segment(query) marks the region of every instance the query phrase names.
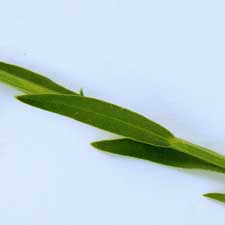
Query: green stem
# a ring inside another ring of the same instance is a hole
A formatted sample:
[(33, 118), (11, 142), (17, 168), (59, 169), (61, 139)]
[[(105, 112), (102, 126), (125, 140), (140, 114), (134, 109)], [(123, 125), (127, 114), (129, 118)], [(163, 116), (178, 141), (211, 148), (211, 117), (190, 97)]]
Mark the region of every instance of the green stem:
[(181, 139), (177, 138), (173, 138), (170, 142), (171, 143), (171, 147), (177, 150), (188, 154), (205, 161), (212, 164), (220, 167), (225, 169), (225, 156), (208, 149), (191, 143)]

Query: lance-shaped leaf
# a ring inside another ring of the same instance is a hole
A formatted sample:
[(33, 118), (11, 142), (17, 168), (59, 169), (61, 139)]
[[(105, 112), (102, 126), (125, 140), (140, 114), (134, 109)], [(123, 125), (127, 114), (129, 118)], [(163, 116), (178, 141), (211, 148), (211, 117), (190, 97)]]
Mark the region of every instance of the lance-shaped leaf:
[(0, 82), (2, 82), (14, 87), (26, 93), (35, 94), (53, 93), (58, 94), (62, 93), (63, 94), (76, 94), (76, 93), (59, 85), (51, 80), (39, 74), (23, 68), (13, 65), (2, 62), (0, 62)]
[(92, 146), (98, 149), (106, 152), (128, 156), (137, 158), (147, 160), (161, 164), (174, 167), (190, 169), (200, 169), (213, 171), (223, 173), (225, 173), (225, 169), (218, 167), (199, 159), (184, 153), (175, 150), (170, 148), (164, 148), (150, 145), (142, 143), (128, 139), (116, 139), (114, 140), (107, 140), (95, 142), (91, 143)]
[(102, 129), (142, 142), (147, 143), (158, 146), (169, 147), (169, 139), (174, 137), (168, 130), (143, 116), (129, 110), (97, 99), (79, 96), (67, 95), (25, 95), (17, 97), (19, 100), (25, 103), (53, 112), (70, 117), (77, 120)]
[(31, 95), (19, 96), (18, 99), (23, 102), (46, 110), (70, 117), (77, 120), (102, 129), (115, 133), (140, 142), (161, 147), (169, 147), (192, 156), (208, 163), (219, 167), (225, 169), (225, 156), (222, 155), (207, 149), (190, 143), (175, 137), (165, 128), (141, 115), (124, 108), (99, 100), (80, 96), (68, 95), (63, 95), (45, 94), (43, 95)]
[[(59, 85), (47, 78), (41, 75), (31, 71), (24, 68), (9, 64), (2, 62), (0, 62), (0, 81), (10, 85), (27, 93), (37, 94), (52, 93), (73, 94), (77, 94)], [(80, 93), (80, 95), (83, 95), (83, 91), (81, 88)]]
[(225, 203), (225, 194), (219, 193), (208, 193), (203, 195), (203, 196), (210, 198), (214, 200), (215, 200)]

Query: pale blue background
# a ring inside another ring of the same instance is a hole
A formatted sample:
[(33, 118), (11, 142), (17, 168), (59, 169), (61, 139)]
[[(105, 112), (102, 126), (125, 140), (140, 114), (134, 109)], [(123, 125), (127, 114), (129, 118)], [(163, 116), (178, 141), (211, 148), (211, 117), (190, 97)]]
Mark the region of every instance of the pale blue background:
[[(147, 0), (94, 0), (19, 0), (0, 0), (1, 5), (0, 22), (0, 60), (21, 65), (44, 74), (53, 79), (75, 90), (83, 87), (86, 95), (98, 97), (132, 109), (144, 114), (164, 125), (183, 138), (216, 150), (225, 153), (225, 16), (224, 12), (225, 4), (222, 0), (209, 1)], [(0, 85), (0, 224), (9, 225), (147, 225), (222, 225), (225, 220), (224, 206), (204, 198), (200, 194), (213, 191), (225, 191), (225, 176), (196, 171), (191, 172), (169, 168), (139, 160), (110, 155), (95, 150), (88, 144), (92, 141), (115, 137), (110, 134), (60, 116), (23, 105), (15, 100), (13, 96), (20, 93), (10, 88)]]

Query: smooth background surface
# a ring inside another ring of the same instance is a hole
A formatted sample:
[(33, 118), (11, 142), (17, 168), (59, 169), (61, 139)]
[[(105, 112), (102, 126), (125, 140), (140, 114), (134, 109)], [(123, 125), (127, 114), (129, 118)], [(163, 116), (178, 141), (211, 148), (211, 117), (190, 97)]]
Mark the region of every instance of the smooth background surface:
[[(224, 1), (187, 1), (107, 0), (66, 0), (62, 1), (50, 0), (29, 1), (1, 0), (0, 27), (0, 60), (20, 65), (42, 73), (70, 88), (78, 91), (82, 86), (86, 95), (98, 97), (137, 111), (168, 127), (177, 135), (193, 142), (225, 153), (225, 28)], [(196, 171), (192, 172), (165, 167), (144, 161), (106, 154), (93, 149), (88, 143), (115, 136), (60, 116), (23, 105), (12, 97), (20, 93), (1, 84), (0, 93), (0, 224), (9, 225), (128, 225), (200, 225), (222, 225), (225, 220), (225, 206), (204, 198), (200, 195), (213, 191), (225, 191), (225, 176)]]

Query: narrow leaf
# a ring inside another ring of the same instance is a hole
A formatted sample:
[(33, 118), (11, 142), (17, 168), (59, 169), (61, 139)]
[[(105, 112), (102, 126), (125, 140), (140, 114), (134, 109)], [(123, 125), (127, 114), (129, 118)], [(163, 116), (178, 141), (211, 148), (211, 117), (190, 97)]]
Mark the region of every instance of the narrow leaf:
[(175, 150), (170, 148), (164, 148), (146, 144), (135, 141), (128, 139), (119, 139), (115, 140), (109, 140), (94, 142), (91, 145), (96, 148), (103, 151), (137, 158), (147, 160), (161, 164), (165, 165), (170, 166), (189, 169), (200, 169), (209, 170), (217, 172), (225, 173), (225, 169), (218, 167), (208, 163), (189, 155)]
[(80, 96), (66, 95), (46, 95), (29, 95), (19, 96), (18, 99), (23, 102), (33, 106), (63, 115), (70, 117), (77, 120), (102, 129), (142, 142), (158, 146), (166, 147), (170, 145), (169, 143), (169, 139), (174, 137), (168, 130), (156, 123), (150, 120), (143, 116), (129, 110), (112, 104), (92, 98), (84, 97)]
[(169, 147), (192, 156), (208, 163), (219, 167), (225, 169), (225, 156), (219, 154), (205, 148), (197, 146), (175, 137), (165, 128), (150, 120), (143, 116), (131, 111), (112, 104), (95, 99), (80, 96), (66, 95), (45, 94), (43, 95), (31, 95), (19, 96), (18, 99), (23, 102), (46, 110), (70, 117), (77, 120), (102, 129), (112, 132), (137, 141), (148, 144), (163, 147)]
[(26, 93), (35, 94), (53, 93), (58, 94), (62, 93), (63, 94), (76, 94), (76, 93), (63, 87), (63, 86), (59, 85), (51, 80), (39, 74), (23, 68), (13, 65), (2, 62), (0, 62), (0, 82), (2, 82), (21, 90)]
[(221, 202), (225, 203), (225, 194), (219, 193), (209, 193), (202, 195), (205, 196), (205, 197), (213, 199)]

